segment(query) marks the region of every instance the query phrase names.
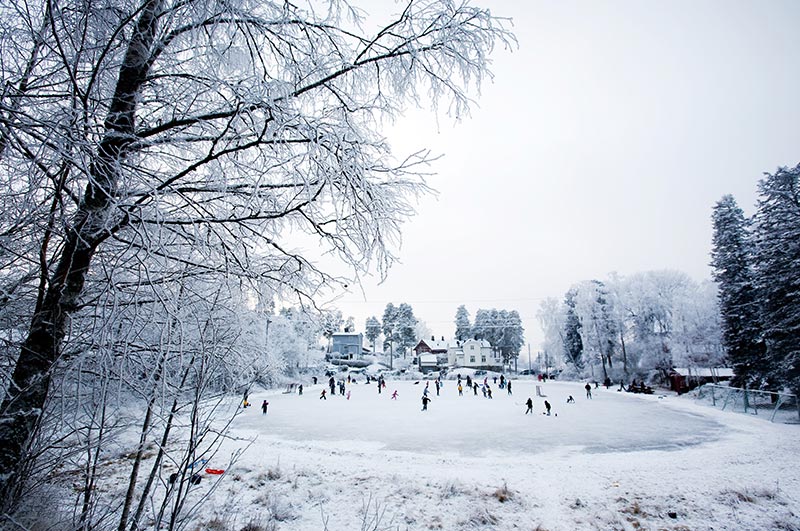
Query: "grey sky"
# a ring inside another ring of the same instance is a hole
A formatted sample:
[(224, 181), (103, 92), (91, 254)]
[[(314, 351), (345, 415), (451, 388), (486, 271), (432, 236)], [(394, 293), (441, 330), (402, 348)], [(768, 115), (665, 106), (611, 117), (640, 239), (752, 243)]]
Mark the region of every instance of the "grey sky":
[(405, 225), (400, 260), (382, 286), (366, 278), (361, 291), (344, 295), (334, 303), (346, 316), (353, 315), (360, 331), (368, 315), (380, 317), (387, 302), (408, 302), (436, 336), (453, 337), (455, 308), (464, 303), (472, 316), (478, 308), (518, 309), (534, 352), (542, 336), (534, 315), (542, 297), (561, 297), (570, 285), (581, 280), (654, 269), (679, 269), (698, 280), (709, 278), (710, 209), (723, 194), (732, 193), (748, 214), (752, 213), (757, 182), (763, 172), (800, 162), (800, 31), (800, 1), (531, 1), (489, 0), (476, 3), (490, 7), (495, 15), (512, 17), (520, 48), (512, 53), (498, 49), (493, 56), (494, 83), (486, 83), (471, 118), (457, 124), (443, 116), (437, 123), (416, 110), (386, 133), (398, 154), (424, 147), (445, 155), (434, 168), (438, 175), (429, 181), (440, 195), (422, 199), (417, 216)]

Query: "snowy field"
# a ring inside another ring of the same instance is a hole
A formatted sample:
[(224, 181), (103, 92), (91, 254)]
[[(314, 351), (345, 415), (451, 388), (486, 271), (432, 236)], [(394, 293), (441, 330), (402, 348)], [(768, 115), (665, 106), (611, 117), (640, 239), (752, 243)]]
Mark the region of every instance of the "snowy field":
[[(243, 530), (463, 529), (532, 530), (800, 530), (800, 425), (774, 424), (742, 414), (716, 411), (685, 398), (634, 395), (598, 388), (588, 400), (580, 382), (513, 381), (513, 397), (493, 385), (493, 400), (466, 391), (459, 398), (454, 381), (447, 381), (438, 397), (431, 381), (429, 411), (421, 412), (423, 382), (389, 382), (381, 395), (374, 384), (350, 384), (350, 400), (340, 395), (319, 400), (322, 385), (308, 386), (303, 396), (274, 392), (250, 395), (253, 405), (234, 421), (233, 434), (241, 440), (228, 442), (210, 465), (223, 466), (235, 450), (251, 445), (221, 477), (208, 476), (196, 489), (213, 489), (194, 529)], [(544, 398), (536, 397), (535, 385), (539, 385), (553, 407), (553, 416), (542, 415)], [(525, 415), (525, 399), (533, 397), (535, 415)], [(263, 399), (270, 401), (267, 416), (259, 408)], [(565, 403), (571, 393), (576, 403)], [(399, 399), (390, 399), (395, 388)]]

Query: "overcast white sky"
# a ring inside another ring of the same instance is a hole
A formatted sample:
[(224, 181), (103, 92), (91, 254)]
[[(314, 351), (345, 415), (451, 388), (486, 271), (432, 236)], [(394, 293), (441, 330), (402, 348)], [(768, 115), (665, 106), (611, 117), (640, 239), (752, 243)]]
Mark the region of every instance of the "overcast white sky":
[(535, 354), (542, 336), (535, 315), (541, 298), (562, 296), (571, 284), (583, 280), (664, 268), (682, 270), (699, 281), (710, 276), (711, 207), (723, 194), (732, 193), (748, 214), (752, 212), (761, 173), (800, 163), (800, 1), (672, 0), (668, 1), (620, 0), (482, 0), (473, 3), (489, 7), (495, 15), (512, 17), (520, 48), (512, 53), (498, 49), (493, 56), (494, 82), (486, 83), (471, 118), (457, 124), (443, 116), (438, 126), (423, 113), (412, 112), (387, 134), (398, 154), (426, 147), (445, 156), (434, 168), (438, 175), (429, 181), (440, 195), (422, 199), (418, 215), (405, 225), (400, 260), (383, 285), (366, 278), (362, 293), (356, 289), (333, 303), (347, 316), (354, 315), (359, 331), (370, 314), (380, 318), (387, 302), (408, 302), (436, 336), (453, 337), (455, 308), (464, 303), (473, 318), (477, 308), (518, 309)]

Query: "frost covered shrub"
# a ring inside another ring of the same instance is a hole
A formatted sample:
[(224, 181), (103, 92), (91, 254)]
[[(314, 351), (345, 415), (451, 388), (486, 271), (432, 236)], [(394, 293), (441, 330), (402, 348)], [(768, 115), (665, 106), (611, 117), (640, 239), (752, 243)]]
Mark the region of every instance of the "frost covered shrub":
[(509, 490), (505, 482), (502, 487), (498, 489), (491, 495), (496, 498), (499, 502), (504, 503), (513, 499), (514, 498), (513, 491)]
[(499, 519), (492, 514), (485, 507), (476, 510), (464, 524), (465, 526), (474, 527), (480, 527), (498, 525)]

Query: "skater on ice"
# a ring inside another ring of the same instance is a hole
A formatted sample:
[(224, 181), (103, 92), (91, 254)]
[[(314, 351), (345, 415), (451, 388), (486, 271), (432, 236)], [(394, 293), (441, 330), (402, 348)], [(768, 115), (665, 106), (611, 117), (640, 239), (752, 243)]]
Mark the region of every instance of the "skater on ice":
[(428, 395), (423, 395), (422, 399), (422, 403), (423, 407), (422, 406), (422, 411), (427, 411), (427, 409), (428, 403), (432, 400), (426, 396)]

